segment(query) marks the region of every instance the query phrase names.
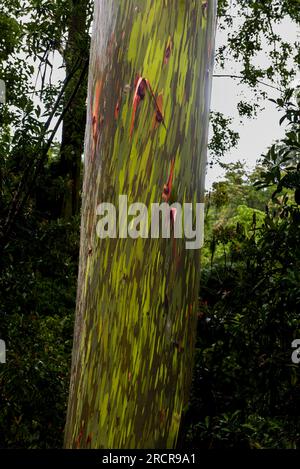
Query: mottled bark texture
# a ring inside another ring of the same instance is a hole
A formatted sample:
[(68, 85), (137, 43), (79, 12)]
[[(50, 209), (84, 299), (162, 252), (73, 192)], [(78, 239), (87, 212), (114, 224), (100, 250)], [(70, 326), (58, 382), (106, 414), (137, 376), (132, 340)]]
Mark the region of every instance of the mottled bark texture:
[(199, 282), (199, 250), (186, 250), (184, 239), (98, 239), (96, 232), (97, 217), (96, 208), (100, 202), (112, 202), (117, 208), (119, 194), (127, 194), (130, 202), (161, 203), (163, 190), (173, 165), (173, 200), (180, 202), (200, 202), (203, 198), (210, 96), (216, 14), (216, 2), (197, 0), (96, 0), (90, 63), (88, 113), (85, 154), (85, 166), (79, 279), (70, 394), (64, 445), (69, 448), (172, 448), (176, 443), (181, 416), (187, 402), (192, 370)]

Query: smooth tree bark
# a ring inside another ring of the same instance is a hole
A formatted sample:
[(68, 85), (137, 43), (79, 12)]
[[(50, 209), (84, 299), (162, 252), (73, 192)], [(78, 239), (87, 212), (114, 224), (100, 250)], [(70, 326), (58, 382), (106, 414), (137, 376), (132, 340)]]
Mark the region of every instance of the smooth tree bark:
[[(186, 250), (186, 239), (119, 238), (120, 232), (115, 239), (100, 239), (96, 234), (98, 204), (105, 202), (113, 203), (118, 213), (119, 195), (128, 195), (128, 204), (139, 202), (146, 204), (166, 202), (202, 202), (203, 198), (216, 14), (216, 1), (130, 0), (96, 0), (90, 62), (87, 129), (86, 134), (79, 278), (70, 391), (64, 446), (68, 448), (173, 448), (176, 444), (181, 417), (187, 403), (193, 363), (199, 281), (199, 250)], [(119, 228), (124, 236), (124, 224)]]

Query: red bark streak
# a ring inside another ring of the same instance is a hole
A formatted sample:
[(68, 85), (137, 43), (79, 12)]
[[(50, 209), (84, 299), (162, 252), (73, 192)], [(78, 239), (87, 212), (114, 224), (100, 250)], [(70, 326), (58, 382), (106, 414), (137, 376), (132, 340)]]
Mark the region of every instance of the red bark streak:
[(82, 439), (83, 434), (83, 430), (81, 429), (77, 439), (76, 440), (76, 444), (77, 450), (80, 446), (80, 443)]
[(160, 95), (160, 105), (158, 102), (154, 94), (150, 84), (149, 80), (146, 79), (140, 76), (139, 75), (135, 81), (135, 90), (133, 102), (132, 116), (131, 120), (130, 133), (130, 138), (132, 138), (135, 122), (137, 110), (140, 103), (145, 97), (148, 88), (150, 95), (154, 102), (155, 108), (155, 122), (154, 126), (162, 122), (165, 128), (164, 119), (162, 113), (162, 95)]
[(119, 98), (116, 104), (114, 114), (115, 120), (117, 120), (119, 116), (120, 108), (120, 103), (121, 99)]
[(164, 65), (167, 65), (169, 61), (172, 52), (172, 48), (173, 46), (171, 37), (169, 37), (167, 45), (165, 52), (164, 59)]
[(156, 100), (156, 108), (153, 120), (152, 128), (156, 130), (159, 125), (159, 124), (163, 122), (163, 95), (161, 94), (159, 94)]
[(164, 186), (162, 197), (165, 202), (168, 202), (170, 198), (171, 194), (173, 180), (175, 161), (175, 159), (173, 159), (171, 165), (170, 174), (167, 182)]
[[(150, 84), (149, 80), (146, 80), (147, 87), (151, 96), (152, 100), (153, 99), (155, 107), (155, 113), (156, 111), (155, 117), (157, 122), (159, 123), (163, 123), (163, 124), (166, 129), (162, 112), (162, 106), (159, 106), (158, 100), (157, 100)], [(158, 95), (161, 96), (161, 105), (162, 103), (162, 94)]]
[(114, 46), (118, 45), (117, 44), (116, 39), (114, 32), (112, 32), (108, 45), (107, 50), (108, 55), (111, 56), (113, 51)]
[(174, 226), (176, 220), (177, 210), (176, 208), (171, 208), (170, 214), (171, 220), (171, 222), (173, 225)]
[(102, 95), (103, 83), (101, 79), (96, 82), (94, 99), (92, 113), (92, 134), (93, 138), (92, 151), (92, 160), (94, 159), (95, 151), (98, 139), (98, 123), (99, 119), (100, 103), (101, 93)]
[(133, 102), (132, 116), (131, 121), (130, 134), (130, 138), (132, 138), (132, 136), (134, 128), (135, 121), (137, 109), (140, 102), (140, 101), (144, 99), (147, 85), (146, 80), (142, 77), (138, 77), (136, 84)]
[(166, 413), (165, 409), (161, 409), (159, 412), (159, 418), (160, 424), (164, 424), (165, 422), (166, 417)]

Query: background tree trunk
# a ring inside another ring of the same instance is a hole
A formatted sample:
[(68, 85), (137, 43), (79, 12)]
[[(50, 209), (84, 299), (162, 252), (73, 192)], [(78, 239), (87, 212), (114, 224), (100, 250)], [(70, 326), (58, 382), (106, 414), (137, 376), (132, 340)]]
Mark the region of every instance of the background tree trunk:
[[(112, 202), (117, 208), (119, 194), (128, 194), (128, 203), (143, 202), (149, 207), (152, 202), (162, 203), (162, 192), (170, 171), (171, 162), (175, 159), (173, 199), (181, 203), (203, 201), (210, 96), (216, 14), (216, 2), (159, 0), (126, 1), (120, 0), (99, 0), (95, 2), (94, 26), (91, 50), (83, 196), (80, 263), (71, 384), (65, 439), (66, 448), (170, 448), (175, 445), (182, 413), (187, 402), (192, 369), (199, 283), (199, 250), (185, 250), (185, 239), (98, 239), (96, 233), (97, 216), (95, 207), (102, 202)], [(155, 100), (145, 86), (145, 98), (140, 101), (133, 120), (136, 83), (139, 76), (144, 77), (151, 86)], [(164, 122), (160, 122), (158, 109), (163, 116)]]
[[(66, 185), (61, 210), (61, 214), (64, 218), (68, 218), (79, 213), (80, 205), (81, 171), (83, 149), (84, 131), (86, 119), (86, 80), (83, 80), (78, 90), (71, 103), (68, 111), (63, 120), (62, 138), (60, 151), (61, 155), (60, 160), (60, 173), (65, 180)], [(70, 13), (68, 19), (68, 35), (66, 47), (64, 51), (64, 57), (66, 69), (66, 76), (70, 75), (75, 67), (77, 70), (72, 79), (64, 97), (64, 103), (67, 104), (83, 70), (88, 57), (89, 42), (88, 27), (87, 21), (88, 17), (88, 8), (89, 0), (70, 0)]]

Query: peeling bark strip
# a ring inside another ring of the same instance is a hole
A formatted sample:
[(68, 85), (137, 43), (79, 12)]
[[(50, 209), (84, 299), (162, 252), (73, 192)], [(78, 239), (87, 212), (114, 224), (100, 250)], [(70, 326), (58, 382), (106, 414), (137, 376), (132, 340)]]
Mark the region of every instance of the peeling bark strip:
[[(118, 204), (119, 194), (127, 194), (130, 202), (161, 203), (163, 187), (171, 192), (175, 202), (201, 202), (203, 198), (214, 35), (217, 2), (210, 0), (204, 8), (202, 0), (177, 1), (171, 0), (96, 0), (89, 78), (89, 109), (86, 135), (80, 260), (72, 370), (65, 442), (67, 448), (172, 448), (176, 443), (181, 416), (187, 401), (192, 369), (199, 281), (199, 251), (185, 250), (185, 240), (161, 239), (101, 239), (96, 238), (97, 206), (102, 201)], [(153, 97), (149, 96), (150, 83)], [(170, 174), (168, 185), (165, 178)]]
[(175, 159), (173, 159), (171, 165), (170, 174), (167, 182), (164, 186), (162, 197), (164, 201), (164, 202), (168, 202), (170, 200), (172, 189), (173, 179), (174, 173)]
[(164, 65), (167, 65), (169, 61), (171, 55), (172, 49), (172, 41), (171, 37), (169, 37), (167, 46), (165, 52), (164, 61)]

